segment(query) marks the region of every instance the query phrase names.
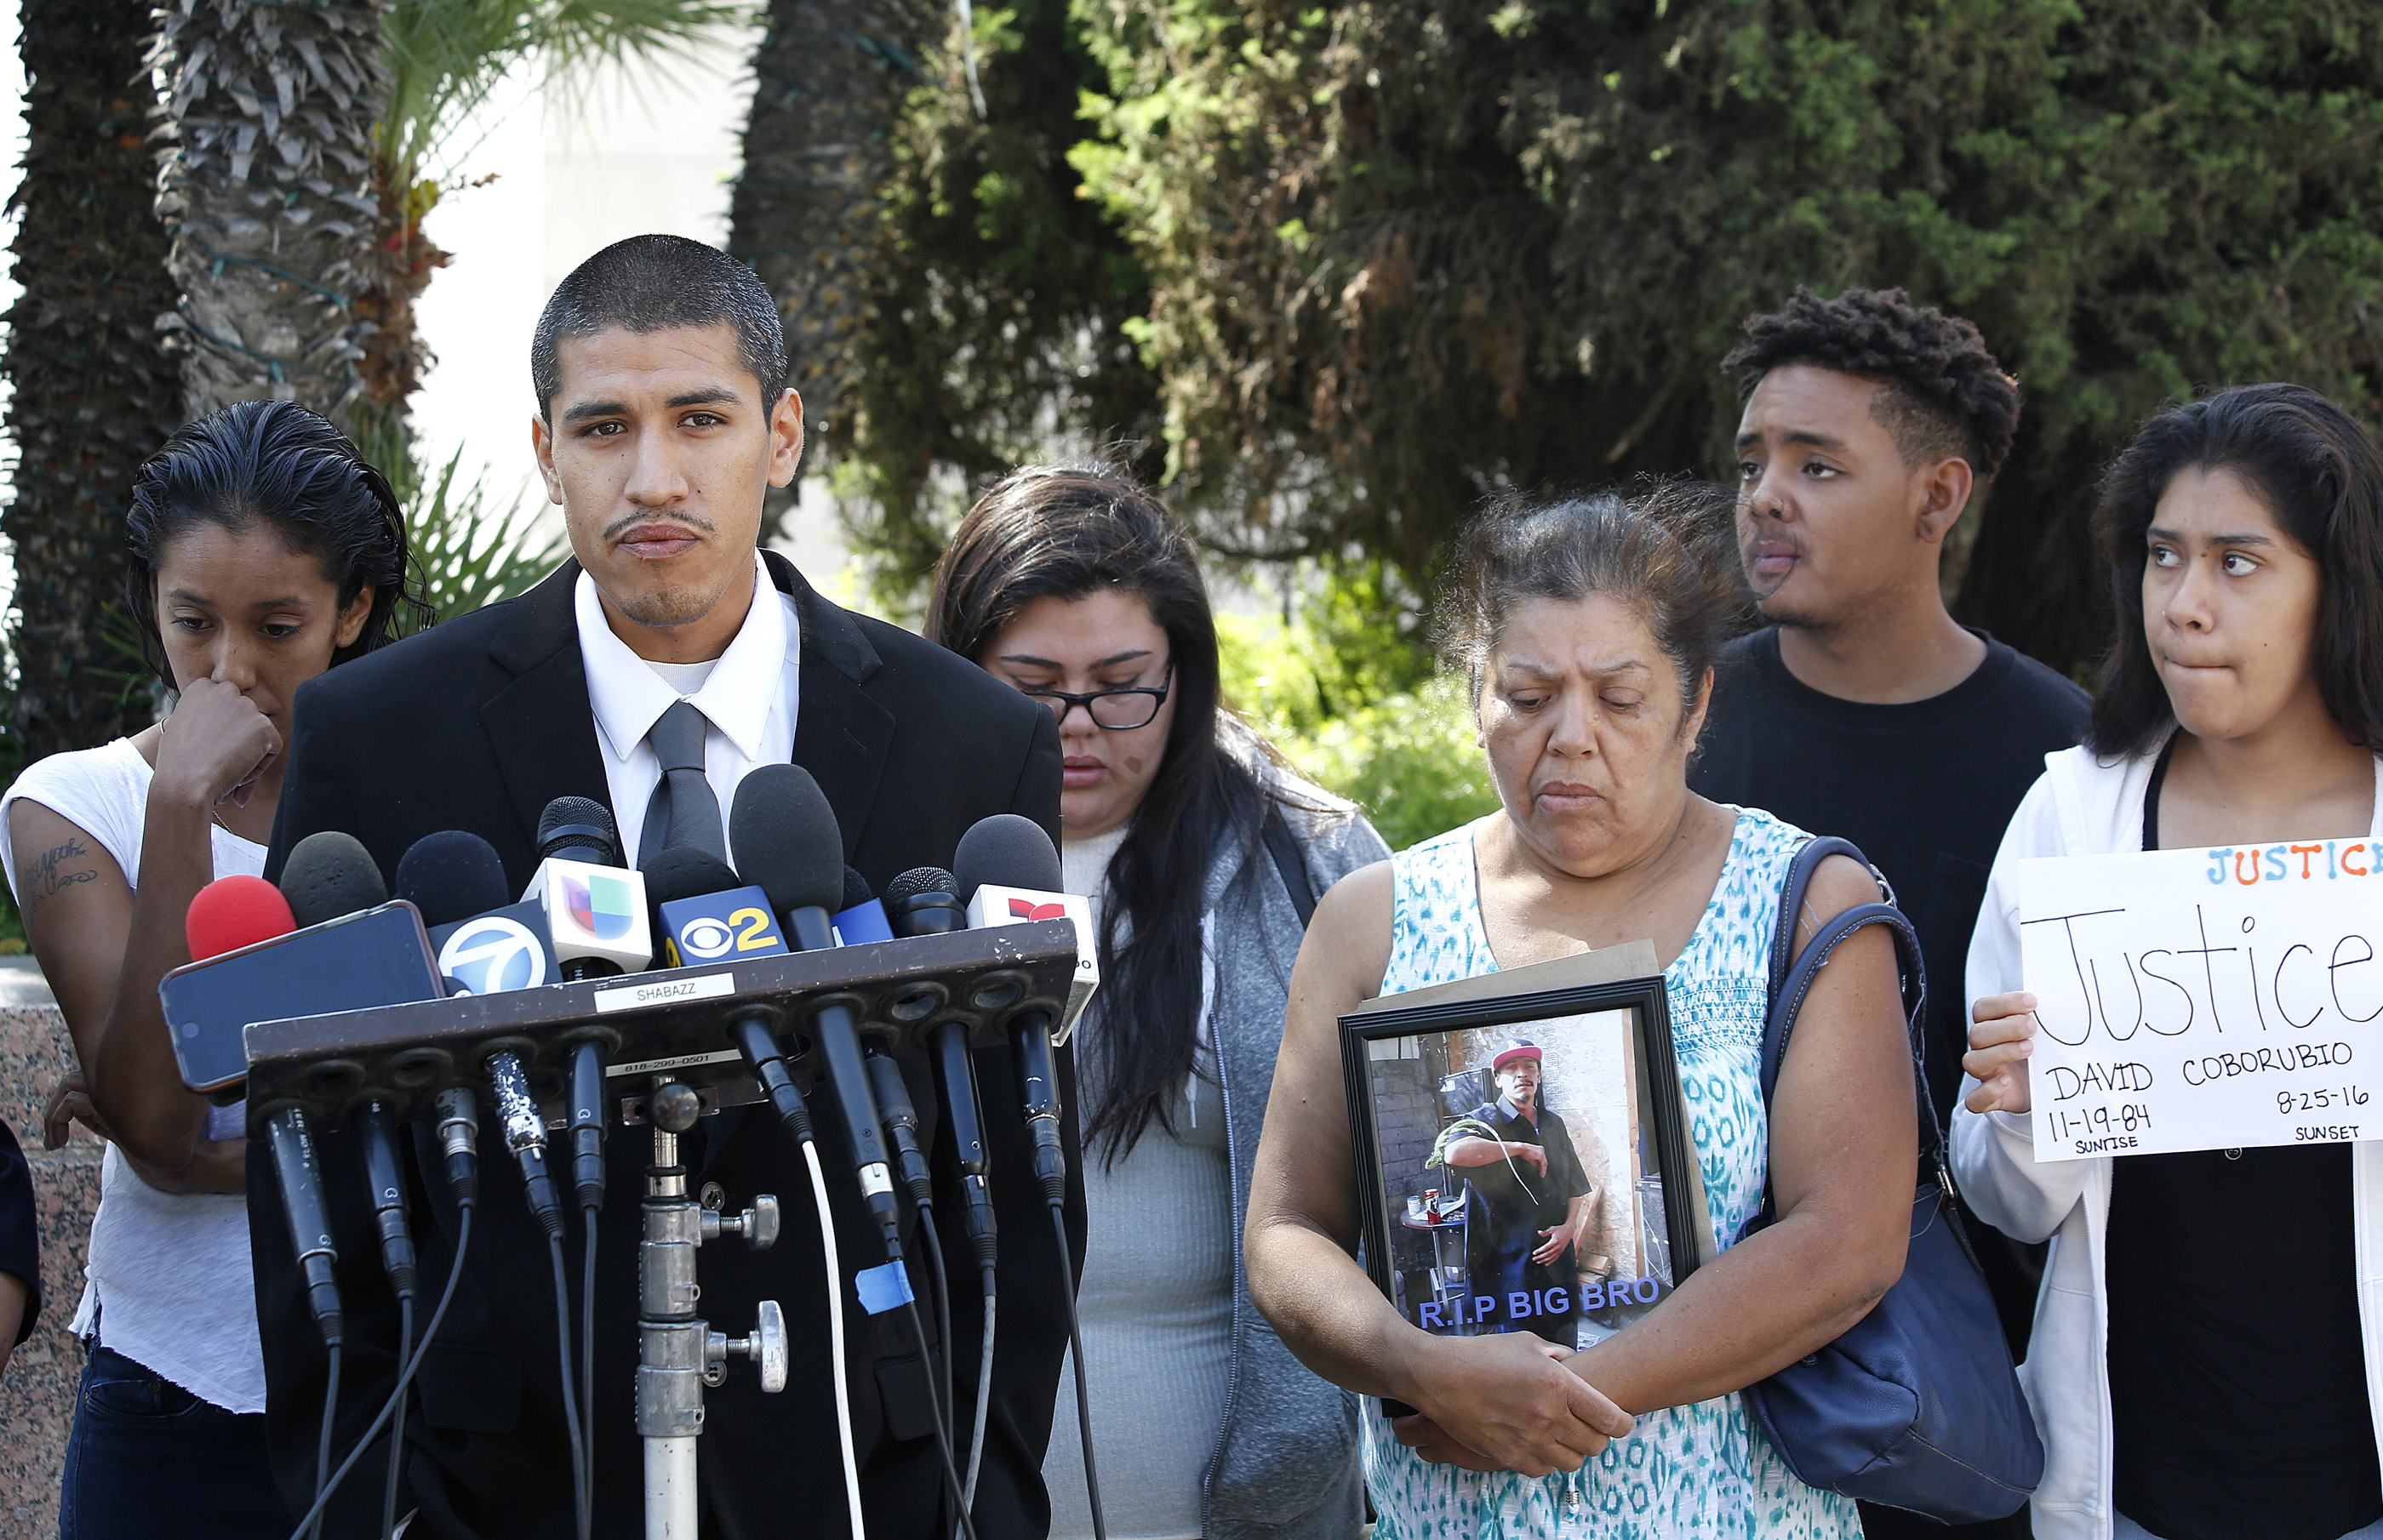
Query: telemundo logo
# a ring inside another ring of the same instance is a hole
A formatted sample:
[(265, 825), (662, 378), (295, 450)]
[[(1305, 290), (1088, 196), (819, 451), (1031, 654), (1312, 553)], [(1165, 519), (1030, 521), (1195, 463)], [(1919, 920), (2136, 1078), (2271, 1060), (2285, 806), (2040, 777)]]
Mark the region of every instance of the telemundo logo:
[(463, 994), (477, 995), (525, 988), (545, 982), (545, 951), (535, 935), (517, 919), (493, 915), (466, 924), (449, 936), (438, 955), (438, 965), (441, 974), (455, 980)]

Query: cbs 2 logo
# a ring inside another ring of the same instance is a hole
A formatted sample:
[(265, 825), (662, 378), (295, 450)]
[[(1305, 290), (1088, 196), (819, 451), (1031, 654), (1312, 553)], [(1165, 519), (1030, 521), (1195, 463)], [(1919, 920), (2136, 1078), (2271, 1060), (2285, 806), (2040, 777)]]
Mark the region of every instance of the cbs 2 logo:
[(724, 921), (712, 916), (698, 917), (685, 925), (677, 939), (681, 951), (693, 959), (710, 960), (730, 954), (765, 950), (784, 944), (774, 933), (770, 916), (760, 908), (746, 907), (733, 911)]

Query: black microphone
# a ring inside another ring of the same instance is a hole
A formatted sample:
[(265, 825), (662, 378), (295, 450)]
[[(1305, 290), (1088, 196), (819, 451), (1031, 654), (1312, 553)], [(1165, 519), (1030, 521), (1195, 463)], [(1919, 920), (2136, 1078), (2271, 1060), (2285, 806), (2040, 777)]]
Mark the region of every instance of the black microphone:
[[(299, 1109), (286, 1109), (268, 1119), (268, 1128), (293, 1237), (309, 1289), (310, 1305), (329, 1346), (340, 1338), (339, 1297), (333, 1276), (336, 1262), (311, 1131)], [(390, 897), (377, 863), (360, 841), (343, 832), (321, 831), (297, 843), (284, 864), (279, 887), (301, 930), (381, 906)], [(362, 1120), (366, 1175), (380, 1236), (384, 1264), (401, 1300), (412, 1295), (414, 1257), (390, 1119), (379, 1102), (368, 1103)]]
[(434, 1103), (440, 1116), (436, 1128), (440, 1142), (444, 1177), (462, 1209), (469, 1209), (476, 1205), (477, 1174), (478, 1099), (470, 1087), (457, 1086), (438, 1091)]
[(377, 1100), (367, 1104), (360, 1120), (366, 1177), (378, 1227), (383, 1263), (395, 1294), (401, 1301), (414, 1297), (415, 1278), (415, 1255), (405, 1201), (404, 1183), (400, 1164), (395, 1120), (389, 1108)]
[(726, 862), (697, 846), (684, 845), (662, 849), (643, 864), (651, 932), (658, 937), (670, 936), (671, 929), (661, 906), (735, 889), (740, 885), (738, 877)]
[(508, 906), (509, 894), (500, 856), (487, 840), (464, 831), (444, 831), (425, 836), (408, 848), (395, 870), (394, 894), (415, 904), (428, 928), (442, 927)]
[[(990, 1160), (984, 1140), (982, 1108), (966, 1024), (949, 1019), (932, 1029), (932, 1039), (939, 1084), (952, 1134), (952, 1146), (968, 1204), (966, 1224), (972, 1249), (982, 1267), (994, 1266), (997, 1254), (997, 1228), (989, 1190)], [(883, 902), (895, 935), (902, 937), (948, 933), (967, 929), (965, 910), (957, 897), (957, 879), (938, 868), (919, 868), (899, 874), (886, 889)]]
[(341, 1305), (335, 1276), (337, 1251), (331, 1234), (312, 1135), (302, 1109), (291, 1107), (275, 1112), (267, 1120), (268, 1136), (293, 1244), (307, 1286), (310, 1308), (327, 1347), (338, 1349), (342, 1339)]
[(338, 831), (322, 831), (308, 836), (295, 844), (284, 864), (278, 886), (289, 905), (299, 930), (387, 903), (390, 896), (377, 863), (364, 845), (352, 835)]
[[(797, 950), (818, 950), (836, 944), (830, 915), (844, 894), (842, 838), (832, 809), (809, 772), (791, 764), (769, 764), (749, 771), (737, 787), (730, 819), (730, 844), (739, 872), (766, 893), (772, 909), (784, 918), (787, 942)], [(858, 1025), (848, 1006), (832, 1004), (811, 1013), (812, 1029), (847, 1132), (850, 1154), (866, 1205), (880, 1226), (889, 1258), (900, 1258), (899, 1214), (879, 1115), (860, 1051)]]
[[(916, 1206), (922, 1212), (932, 1210), (932, 1185), (926, 1160), (918, 1140), (919, 1120), (899, 1066), (880, 1036), (873, 1034), (864, 1043), (867, 1073), (883, 1120), (883, 1129), (894, 1149), (896, 1168)], [(889, 918), (858, 871), (847, 866), (843, 872), (844, 890), (834, 925), (844, 945), (870, 940), (892, 940)]]
[(481, 995), (555, 982), (561, 977), (542, 904), (533, 898), (511, 903), (501, 858), (488, 841), (468, 832), (448, 831), (426, 836), (408, 850), (397, 868), (397, 891), (420, 909), (451, 994)]
[(606, 805), (584, 796), (567, 795), (551, 800), (541, 814), (537, 837), (537, 853), (541, 861), (559, 857), (601, 865), (619, 865), (621, 854), (615, 823)]
[[(1064, 882), (1060, 859), (1047, 833), (1034, 821), (1015, 814), (997, 814), (979, 821), (963, 835), (956, 853), (954, 869), (965, 899), (985, 884), (1058, 893)], [(1033, 1168), (1047, 1202), (1056, 1209), (1066, 1201), (1067, 1161), (1060, 1128), (1062, 1107), (1048, 1016), (1040, 1010), (1022, 1012), (1014, 1019), (1013, 1035), (1019, 1089), (1033, 1143)], [(1079, 946), (1093, 944), (1090, 937), (1079, 937)]]
[[(757, 896), (763, 906), (771, 900), (758, 889), (742, 886), (736, 874), (723, 862), (699, 849), (682, 846), (659, 852), (645, 868), (654, 931), (683, 966), (723, 960), (752, 930), (739, 911)], [(814, 1137), (807, 1104), (794, 1081), (769, 1013), (747, 1010), (731, 1017), (724, 1028), (730, 1041), (743, 1053), (777, 1116), (799, 1144), (810, 1143)], [(787, 948), (772, 929), (759, 938), (759, 955), (783, 954)]]
[[(400, 861), (400, 878), (426, 917), (439, 917), (444, 939), (440, 967), (445, 970), (458, 936), (475, 923), (471, 917), (493, 897), (499, 902), (475, 918), (486, 921), (505, 907), (501, 859), (488, 842), (466, 831), (444, 831), (423, 838)], [(562, 1234), (562, 1215), (552, 1179), (546, 1164), (546, 1136), (517, 1054), (506, 1052), (490, 1054), (483, 1066), (489, 1077), (506, 1141), (521, 1169), (532, 1214), (551, 1237)], [(484, 968), (463, 984), (468, 993), (488, 992), (500, 967)], [(442, 1107), (441, 1135), (461, 1123)], [(447, 1148), (452, 1181), (455, 1152), (451, 1142)], [(467, 973), (481, 960), (475, 956), (464, 967)], [(530, 956), (524, 942), (520, 955)]]

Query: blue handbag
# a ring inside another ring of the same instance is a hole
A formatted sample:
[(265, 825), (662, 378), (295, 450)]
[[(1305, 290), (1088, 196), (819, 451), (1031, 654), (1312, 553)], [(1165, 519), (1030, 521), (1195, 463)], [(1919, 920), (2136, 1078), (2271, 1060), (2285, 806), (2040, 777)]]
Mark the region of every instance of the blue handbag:
[[(1895, 938), (1911, 1039), (1923, 1155), (1933, 1175), (1917, 1186), (1908, 1261), (1900, 1279), (1858, 1323), (1828, 1346), (1741, 1392), (1742, 1404), (1797, 1476), (1808, 1485), (1861, 1500), (1913, 1511), (1948, 1524), (2006, 1517), (2024, 1504), (2042, 1477), (2044, 1454), (1982, 1272), (1961, 1226), (1941, 1126), (1926, 1090), (1920, 1034), (1925, 986), (1918, 941), (1909, 922), (1891, 902), (1857, 906), (1827, 923), (1799, 955), (1792, 954), (1795, 927), (1812, 872), (1827, 856), (1843, 855), (1869, 867), (1859, 850), (1841, 838), (1815, 838), (1797, 855), (1783, 893), (1771, 963), (1771, 1006), (1762, 1047), (1761, 1087), (1768, 1106), (1798, 1012), (1819, 970), (1844, 938), (1871, 924), (1883, 924)], [(1746, 1235), (1772, 1221), (1772, 1200), (1766, 1185), (1763, 1207), (1746, 1226)]]

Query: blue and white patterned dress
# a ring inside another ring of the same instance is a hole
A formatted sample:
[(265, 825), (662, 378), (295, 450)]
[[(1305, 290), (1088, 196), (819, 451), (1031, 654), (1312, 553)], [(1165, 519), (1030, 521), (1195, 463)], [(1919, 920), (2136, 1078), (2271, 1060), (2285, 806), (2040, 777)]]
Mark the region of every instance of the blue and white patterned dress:
[[(1653, 1540), (1692, 1536), (1755, 1540), (1839, 1540), (1863, 1533), (1853, 1501), (1802, 1485), (1747, 1419), (1735, 1393), (1638, 1417), (1634, 1433), (1586, 1464), (1568, 1504), (1569, 1477), (1473, 1472), (1425, 1460), (1397, 1440), (1374, 1398), (1364, 1399), (1364, 1470), (1379, 1519), (1377, 1540)], [(1759, 1048), (1767, 1007), (1767, 970), (1780, 891), (1795, 852), (1810, 837), (1759, 810), (1741, 810), (1714, 893), (1685, 951), (1665, 971), (1671, 1026), (1718, 1250), (1726, 1248), (1759, 1203), (1767, 1171), (1767, 1118), (1759, 1079)], [(1497, 970), (1483, 929), (1470, 825), (1431, 839), (1394, 856), (1393, 939), (1382, 990), (1387, 995)]]

